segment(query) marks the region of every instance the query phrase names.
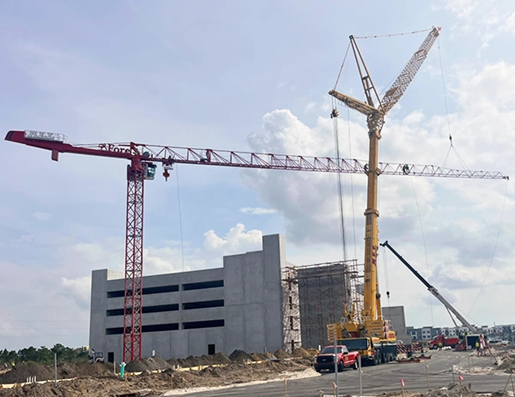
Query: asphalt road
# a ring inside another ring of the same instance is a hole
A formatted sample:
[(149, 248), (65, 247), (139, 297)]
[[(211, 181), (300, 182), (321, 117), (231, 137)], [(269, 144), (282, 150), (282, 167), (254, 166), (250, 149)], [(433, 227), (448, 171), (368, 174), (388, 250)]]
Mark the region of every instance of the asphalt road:
[[(453, 364), (468, 368), (468, 352), (441, 351), (432, 352), (432, 358), (421, 363), (399, 364), (395, 362), (374, 367), (364, 367), (362, 376), (363, 386), (363, 395), (376, 395), (386, 392), (401, 391), (400, 380), (404, 379), (406, 392), (419, 391), (427, 391), (426, 364), (431, 388), (447, 386), (453, 379), (453, 375), (449, 371)], [(251, 396), (284, 397), (284, 384), (282, 380), (258, 385), (237, 387), (211, 391), (187, 394), (191, 396), (208, 397), (233, 396)], [(334, 373), (327, 373), (317, 377), (288, 381), (288, 397), (317, 397), (320, 390), (332, 396)], [(463, 385), (471, 384), (473, 392), (492, 392), (503, 389), (508, 379), (508, 375), (472, 375), (464, 374)], [(348, 368), (343, 373), (339, 373), (339, 394), (346, 394), (357, 395), (359, 391), (359, 372)], [(493, 357), (472, 357), (472, 366), (493, 366)], [(454, 379), (459, 382), (457, 374)]]

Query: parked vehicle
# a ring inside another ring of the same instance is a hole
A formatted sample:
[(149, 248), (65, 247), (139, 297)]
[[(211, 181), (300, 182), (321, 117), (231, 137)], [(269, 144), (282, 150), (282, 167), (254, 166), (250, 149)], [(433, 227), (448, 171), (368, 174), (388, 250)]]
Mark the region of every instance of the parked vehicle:
[(446, 337), (442, 334), (435, 337), (430, 343), (431, 348), (435, 350), (439, 348), (440, 346), (444, 347), (448, 346), (453, 348), (457, 346), (460, 342), (459, 338), (455, 337)]
[[(336, 345), (336, 360), (338, 373), (342, 371), (346, 368), (358, 369), (358, 365), (359, 351), (350, 352), (345, 345)], [(323, 350), (315, 357), (314, 368), (318, 373), (324, 370), (334, 371), (335, 365), (335, 345), (323, 347)]]

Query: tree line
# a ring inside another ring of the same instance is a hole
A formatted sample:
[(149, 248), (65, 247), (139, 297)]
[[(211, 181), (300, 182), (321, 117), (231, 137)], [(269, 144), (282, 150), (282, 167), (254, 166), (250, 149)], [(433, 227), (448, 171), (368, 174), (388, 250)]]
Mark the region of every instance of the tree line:
[(66, 347), (60, 344), (56, 344), (50, 349), (44, 346), (38, 348), (30, 347), (21, 349), (17, 351), (0, 350), (0, 364), (7, 364), (12, 365), (13, 362), (17, 364), (24, 362), (35, 362), (43, 364), (52, 364), (54, 361), (54, 354), (57, 353), (58, 362), (73, 362), (88, 361), (88, 349), (83, 347), (81, 348), (72, 348)]

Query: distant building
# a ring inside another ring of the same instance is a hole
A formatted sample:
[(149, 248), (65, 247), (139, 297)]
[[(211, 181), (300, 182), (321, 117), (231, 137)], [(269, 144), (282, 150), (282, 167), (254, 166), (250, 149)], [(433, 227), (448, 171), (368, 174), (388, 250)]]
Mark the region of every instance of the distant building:
[(383, 307), (382, 310), (383, 317), (388, 320), (390, 320), (392, 328), (396, 332), (398, 340), (402, 340), (406, 344), (410, 344), (412, 340), (412, 335), (408, 331), (406, 325), (404, 307), (402, 306), (392, 306), (388, 307)]

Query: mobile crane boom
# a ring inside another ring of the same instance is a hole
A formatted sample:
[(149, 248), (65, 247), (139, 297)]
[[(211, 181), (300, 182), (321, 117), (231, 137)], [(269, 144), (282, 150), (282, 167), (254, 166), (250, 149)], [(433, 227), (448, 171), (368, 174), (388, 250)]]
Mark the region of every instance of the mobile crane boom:
[(476, 328), (467, 321), (446, 299), (439, 293), (437, 289), (433, 286), (418, 273), (386, 240), (385, 242), (380, 244), (381, 246), (386, 247), (417, 277), (427, 288), (429, 292), (443, 304), (448, 311), (453, 313), (458, 319), (462, 324), (463, 326), (468, 328), (474, 334), (478, 332)]
[[(367, 121), (369, 141), (369, 159), (367, 173), (368, 180), (367, 187), (367, 207), (365, 211), (366, 222), (365, 231), (364, 278), (363, 309), (361, 313), (355, 313), (354, 308), (346, 315), (348, 319), (344, 328), (351, 333), (366, 333), (380, 335), (381, 339), (395, 340), (395, 333), (388, 331), (383, 320), (379, 289), (377, 278), (377, 259), (379, 244), (378, 220), (379, 214), (377, 202), (378, 194), (378, 178), (381, 173), (379, 169), (379, 142), (386, 115), (401, 98), (427, 57), (430, 50), (440, 33), (440, 28), (434, 27), (430, 31), (418, 50), (414, 53), (396, 79), (386, 92), (382, 100), (380, 99), (372, 78), (354, 36), (350, 36), (350, 42), (367, 102), (339, 92), (334, 89), (329, 91), (330, 95), (348, 107), (358, 111), (367, 117)], [(327, 329), (335, 326), (330, 324)]]

